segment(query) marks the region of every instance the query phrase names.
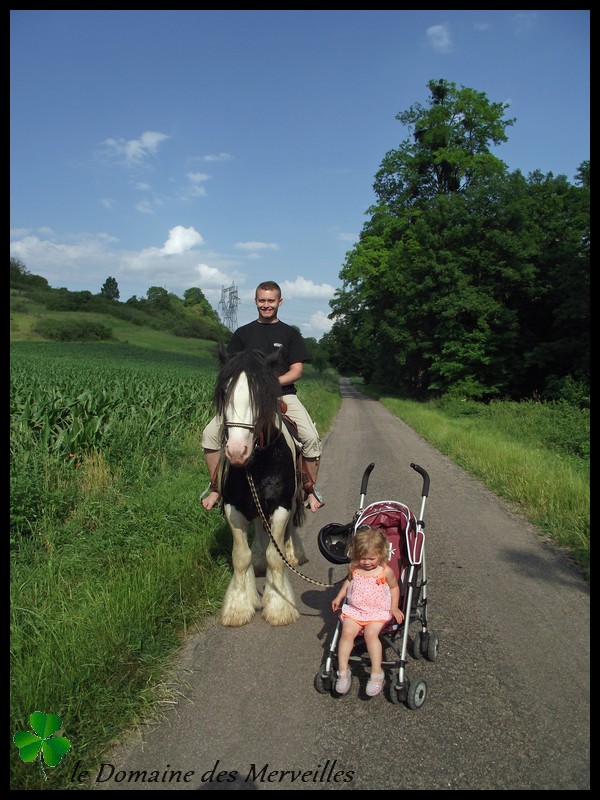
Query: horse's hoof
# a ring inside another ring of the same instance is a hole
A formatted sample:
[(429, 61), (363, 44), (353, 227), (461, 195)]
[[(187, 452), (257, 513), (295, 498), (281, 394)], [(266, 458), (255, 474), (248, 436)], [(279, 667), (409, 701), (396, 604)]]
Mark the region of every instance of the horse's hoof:
[(284, 614), (274, 615), (270, 615), (263, 611), (262, 615), (264, 620), (273, 627), (278, 626), (282, 626), (292, 624), (298, 620), (300, 616), (299, 612), (294, 608)]
[(249, 623), (255, 615), (254, 609), (252, 612), (242, 614), (229, 612), (223, 612), (218, 616), (218, 620), (221, 625), (227, 627), (240, 627)]

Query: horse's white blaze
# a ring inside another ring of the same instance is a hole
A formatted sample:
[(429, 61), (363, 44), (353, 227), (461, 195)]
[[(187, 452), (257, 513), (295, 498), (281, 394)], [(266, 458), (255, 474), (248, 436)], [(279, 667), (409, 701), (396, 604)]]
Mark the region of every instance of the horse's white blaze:
[(252, 454), (253, 438), (253, 430), (243, 427), (236, 427), (237, 424), (244, 426), (252, 425), (254, 416), (253, 410), (250, 401), (250, 395), (246, 373), (241, 373), (238, 380), (230, 402), (225, 411), (225, 418), (228, 422), (227, 439), (225, 454), (233, 466), (238, 467), (244, 466)]

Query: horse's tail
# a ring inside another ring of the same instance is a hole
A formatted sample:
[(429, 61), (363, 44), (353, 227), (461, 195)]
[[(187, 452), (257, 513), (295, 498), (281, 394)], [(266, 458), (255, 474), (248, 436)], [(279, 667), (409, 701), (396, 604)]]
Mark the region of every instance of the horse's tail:
[(303, 487), (303, 483), (301, 465), (301, 456), (300, 445), (295, 438), (288, 425), (284, 424), (282, 428), (282, 432), (288, 446), (294, 457), (295, 479), (296, 484), (293, 511), (292, 520), (294, 527), (301, 527), (305, 519), (305, 495)]
[(303, 484), (302, 472), (300, 466), (300, 456), (298, 456), (295, 463), (296, 467), (296, 483), (295, 508), (293, 518), (293, 523), (295, 527), (301, 527), (304, 522), (306, 513), (305, 510), (305, 496)]

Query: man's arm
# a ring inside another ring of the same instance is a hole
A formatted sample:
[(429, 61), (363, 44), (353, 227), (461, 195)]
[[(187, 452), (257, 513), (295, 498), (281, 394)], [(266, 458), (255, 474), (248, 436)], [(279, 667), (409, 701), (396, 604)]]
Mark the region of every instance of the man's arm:
[(303, 362), (296, 362), (291, 364), (289, 370), (284, 374), (279, 376), (278, 379), (281, 386), (289, 385), (300, 379), (302, 375), (303, 369)]

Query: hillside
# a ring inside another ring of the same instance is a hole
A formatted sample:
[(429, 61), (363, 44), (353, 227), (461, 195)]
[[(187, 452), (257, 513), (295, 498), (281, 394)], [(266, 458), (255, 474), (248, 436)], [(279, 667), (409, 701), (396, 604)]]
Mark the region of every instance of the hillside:
[(45, 337), (36, 332), (34, 328), (41, 318), (69, 322), (73, 321), (85, 324), (97, 323), (109, 328), (112, 334), (111, 341), (123, 343), (158, 351), (166, 351), (203, 356), (216, 356), (216, 342), (208, 339), (185, 338), (149, 327), (117, 319), (107, 314), (93, 313), (46, 311), (45, 307), (38, 309), (32, 306), (31, 309), (14, 311), (11, 305), (10, 341), (46, 341)]
[(51, 288), (44, 278), (30, 274), (23, 264), (11, 258), (10, 317), (10, 341), (52, 340), (57, 341), (115, 341), (158, 350), (182, 352), (197, 355), (216, 354), (216, 342), (227, 342), (230, 332), (220, 321), (216, 312), (209, 305), (199, 289), (189, 290), (185, 301), (156, 287), (149, 290), (147, 299), (132, 298), (125, 303), (102, 295)]

